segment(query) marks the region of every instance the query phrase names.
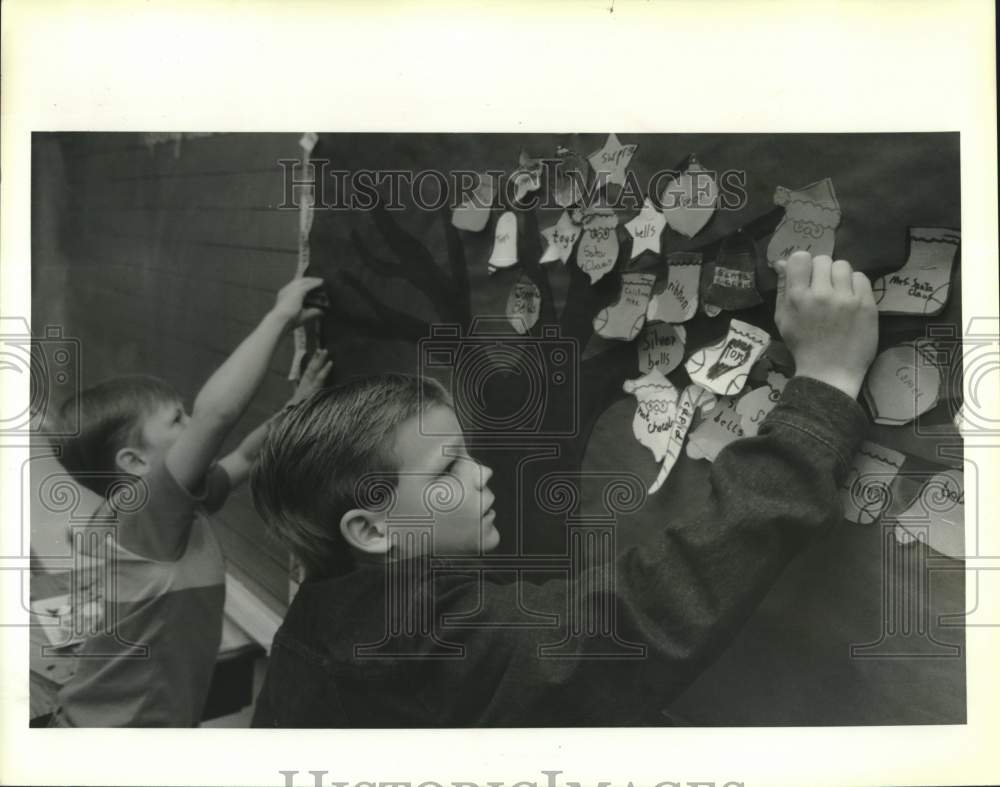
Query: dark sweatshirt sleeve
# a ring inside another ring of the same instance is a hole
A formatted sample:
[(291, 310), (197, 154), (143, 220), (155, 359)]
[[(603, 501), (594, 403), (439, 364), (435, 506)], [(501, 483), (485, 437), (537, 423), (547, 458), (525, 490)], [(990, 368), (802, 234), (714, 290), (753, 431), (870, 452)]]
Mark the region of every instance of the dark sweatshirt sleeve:
[(781, 400), (762, 425), (757, 436), (734, 441), (720, 452), (710, 471), (710, 494), (700, 507), (666, 526), (656, 546), (627, 549), (616, 561), (614, 574), (594, 568), (571, 582), (555, 580), (541, 585), (524, 585), (515, 604), (565, 614), (571, 604), (582, 610), (614, 609), (614, 636), (641, 649), (626, 658), (598, 634), (601, 624), (595, 620), (594, 635), (570, 635), (559, 649), (545, 648), (560, 638), (530, 630), (498, 638), (497, 645), (503, 656), (490, 659), (495, 668), (493, 701), (479, 720), (482, 724), (637, 723), (668, 703), (728, 645), (792, 557), (813, 536), (841, 518), (839, 487), (864, 434), (866, 419), (858, 403), (836, 389), (816, 380), (796, 377), (788, 382)]

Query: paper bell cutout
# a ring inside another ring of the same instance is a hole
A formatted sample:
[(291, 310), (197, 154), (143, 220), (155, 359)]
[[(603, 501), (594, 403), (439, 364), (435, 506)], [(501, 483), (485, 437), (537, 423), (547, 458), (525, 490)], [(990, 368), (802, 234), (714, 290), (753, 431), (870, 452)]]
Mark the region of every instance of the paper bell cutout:
[(909, 507), (892, 517), (895, 521), (894, 534), (901, 545), (923, 540), (934, 550), (951, 558), (964, 559), (966, 555), (964, 544), (964, 474), (955, 468), (932, 475), (922, 486), (916, 498)]
[(685, 367), (692, 381), (719, 395), (733, 396), (739, 393), (746, 384), (750, 369), (769, 344), (770, 336), (766, 331), (743, 321), (732, 319), (726, 336), (715, 344), (697, 351), (686, 362)]
[(630, 259), (634, 259), (646, 250), (659, 254), (660, 250), (660, 238), (667, 221), (660, 212), (656, 209), (651, 200), (647, 197), (639, 214), (624, 226), (633, 239), (632, 249)]
[(654, 369), (658, 369), (664, 375), (668, 374), (678, 367), (683, 359), (686, 339), (686, 332), (683, 326), (666, 323), (654, 323), (646, 325), (640, 334), (637, 343), (638, 369), (642, 375)]
[(688, 438), (686, 453), (690, 459), (714, 462), (719, 452), (728, 444), (744, 436), (742, 429), (740, 416), (736, 408), (737, 402), (734, 397), (722, 397), (696, 428), (691, 433)]
[(593, 320), (594, 330), (601, 336), (607, 339), (617, 339), (630, 341), (638, 335), (646, 320), (646, 313), (653, 285), (656, 278), (655, 274), (632, 272), (622, 274), (621, 288), (618, 299), (615, 303), (600, 310)]
[(705, 296), (705, 302), (729, 311), (753, 307), (763, 302), (756, 288), (757, 249), (753, 239), (741, 229), (724, 239), (719, 249), (713, 272), (713, 277)]
[(753, 436), (757, 434), (761, 423), (767, 415), (778, 403), (789, 378), (779, 372), (771, 372), (768, 376), (765, 384), (746, 393), (737, 401), (736, 409), (741, 421), (741, 426), (744, 436)]
[(691, 384), (684, 389), (679, 398), (673, 423), (669, 431), (665, 455), (656, 478), (649, 488), (648, 493), (653, 495), (660, 489), (679, 458), (684, 442), (697, 412), (711, 409), (716, 403), (716, 396), (697, 384)]
[(841, 220), (841, 211), (831, 180), (827, 178), (794, 191), (784, 186), (778, 186), (774, 195), (774, 203), (785, 208), (785, 214), (775, 231), (767, 248), (767, 258), (770, 263), (785, 259), (796, 250), (804, 250), (815, 256), (833, 254), (836, 228)]
[(460, 206), (452, 212), (452, 223), (456, 228), (473, 232), (478, 232), (484, 229), (489, 220), (494, 196), (493, 181), (487, 173), (478, 173), (479, 180), (476, 187), (469, 196), (465, 198)]
[(875, 422), (879, 424), (900, 425), (908, 423), (937, 405), (941, 384), (941, 372), (935, 363), (933, 347), (926, 339), (890, 347), (876, 358), (865, 379), (862, 394)]
[(592, 284), (599, 280), (614, 267), (618, 257), (619, 247), (617, 232), (617, 216), (612, 212), (595, 214), (584, 214), (584, 224), (576, 258), (578, 268), (589, 276)]
[(661, 462), (666, 454), (669, 437), (669, 431), (675, 417), (678, 398), (678, 392), (675, 386), (656, 369), (635, 380), (626, 380), (623, 385), (623, 391), (636, 397), (637, 405), (633, 421), (633, 434), (637, 440), (651, 451), (657, 462)]
[(702, 261), (702, 254), (695, 252), (674, 252), (667, 255), (667, 276), (664, 284), (656, 286), (647, 311), (647, 319), (670, 323), (682, 323), (695, 316), (697, 312)]
[(689, 238), (694, 236), (707, 224), (715, 210), (719, 192), (714, 173), (704, 169), (692, 155), (686, 171), (666, 186), (661, 195), (660, 201), (665, 219), (672, 229)]
[(509, 267), (517, 263), (517, 218), (513, 212), (507, 211), (502, 214), (497, 222), (495, 230), (493, 251), (489, 260), (490, 272), (492, 273), (494, 269)]
[(905, 456), (899, 452), (870, 441), (863, 442), (841, 487), (841, 500), (845, 519), (856, 524), (872, 524), (880, 518), (891, 500), (891, 485), (905, 460)]
[(604, 173), (604, 182), (624, 185), (625, 179), (625, 171), (638, 146), (637, 144), (621, 145), (616, 135), (612, 133), (608, 137), (603, 147), (589, 156), (588, 162), (598, 178)]
[(530, 157), (523, 149), (519, 155), (519, 167), (510, 175), (515, 191), (513, 196), (514, 202), (520, 202), (530, 193), (538, 190), (541, 185), (542, 159)]
[(540, 313), (541, 295), (540, 289), (526, 274), (522, 274), (513, 286), (508, 296), (506, 307), (506, 315), (508, 320), (517, 333), (522, 334), (528, 333), (538, 321)]
[(546, 239), (548, 245), (540, 261), (542, 263), (556, 260), (560, 260), (565, 264), (571, 255), (574, 247), (582, 231), (581, 225), (573, 221), (568, 211), (563, 211), (557, 223), (541, 232), (542, 236)]
[(572, 150), (562, 147), (558, 147), (556, 153), (558, 160), (555, 170), (553, 189), (553, 198), (560, 207), (568, 208), (579, 203), (583, 196), (583, 188), (587, 186), (588, 176), (588, 163)]
[(878, 278), (872, 284), (873, 293), (879, 312), (886, 314), (918, 314), (928, 316), (936, 315), (942, 311), (949, 297), (952, 268), (960, 241), (960, 233), (953, 229), (934, 227), (911, 227), (909, 231), (909, 251), (907, 260), (903, 267), (894, 272)]

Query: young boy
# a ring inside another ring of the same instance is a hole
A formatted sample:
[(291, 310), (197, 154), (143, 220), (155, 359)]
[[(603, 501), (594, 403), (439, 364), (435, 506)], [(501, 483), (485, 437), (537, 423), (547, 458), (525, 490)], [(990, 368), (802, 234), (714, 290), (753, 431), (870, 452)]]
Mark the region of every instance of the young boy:
[[(660, 712), (729, 643), (797, 549), (840, 516), (838, 489), (867, 423), (855, 399), (877, 346), (877, 314), (868, 279), (845, 262), (798, 252), (780, 263), (776, 323), (795, 359), (797, 372), (756, 436), (734, 442), (719, 454), (711, 470), (712, 492), (702, 507), (664, 530), (658, 547), (632, 548), (616, 558), (615, 582), (607, 582), (607, 569), (593, 568), (574, 579), (495, 586), (464, 562), (436, 559), (441, 555), (478, 555), (497, 545), (488, 470), (469, 456), (446, 394), (429, 381), (384, 377), (318, 393), (277, 420), (252, 471), (251, 488), (259, 511), (308, 568), (310, 579), (302, 585), (276, 637), (253, 724), (296, 727), (541, 726), (663, 724)], [(569, 605), (615, 610), (618, 639), (642, 647), (640, 658), (606, 658), (600, 637), (565, 631)], [(510, 626), (523, 610), (560, 615), (562, 630)], [(439, 500), (429, 539), (407, 537), (406, 523), (420, 522), (432, 500)], [(481, 626), (461, 625), (459, 617), (473, 614)], [(403, 537), (392, 537), (394, 521)]]
[[(151, 377), (114, 377), (81, 393), (77, 400), (81, 415), (81, 433), (63, 443), (62, 463), (76, 479), (106, 499), (95, 514), (77, 562), (81, 568), (73, 578), (77, 587), (100, 572), (106, 575), (102, 632), (89, 636), (79, 650), (75, 675), (60, 691), (53, 726), (196, 726), (200, 721), (220, 643), (225, 592), (223, 555), (205, 516), (221, 507), (231, 488), (245, 480), (266, 433), (266, 425), (256, 428), (233, 452), (214, 462), (227, 435), (241, 416), (264, 377), (276, 346), (289, 329), (319, 315), (320, 310), (303, 308), (303, 298), (323, 280), (298, 277), (279, 291), (273, 308), (205, 384), (197, 396), (189, 417), (178, 394), (166, 383)], [(292, 399), (292, 404), (315, 392), (330, 369), (323, 352), (315, 354)]]

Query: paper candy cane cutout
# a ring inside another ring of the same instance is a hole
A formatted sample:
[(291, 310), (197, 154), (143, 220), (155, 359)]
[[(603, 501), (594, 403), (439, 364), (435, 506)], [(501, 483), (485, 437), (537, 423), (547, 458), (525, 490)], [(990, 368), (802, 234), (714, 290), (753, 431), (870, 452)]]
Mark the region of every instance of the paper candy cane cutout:
[[(303, 190), (299, 210), (299, 224), (298, 255), (295, 277), (300, 278), (308, 267), (310, 259), (309, 236), (313, 220), (314, 186), (310, 185)], [(300, 377), (300, 368), (307, 349), (307, 340), (305, 326), (298, 326), (293, 333), (293, 357), (288, 377), (292, 381), (297, 381)], [(304, 173), (308, 171), (311, 153), (318, 140), (318, 135), (313, 132), (309, 132), (300, 137), (299, 144), (302, 149), (302, 165)]]
[(710, 392), (695, 383), (686, 387), (681, 394), (677, 405), (676, 416), (668, 434), (668, 439), (664, 459), (657, 477), (649, 489), (649, 494), (654, 494), (659, 490), (669, 475), (679, 456), (696, 412), (710, 409), (715, 405), (716, 397)]

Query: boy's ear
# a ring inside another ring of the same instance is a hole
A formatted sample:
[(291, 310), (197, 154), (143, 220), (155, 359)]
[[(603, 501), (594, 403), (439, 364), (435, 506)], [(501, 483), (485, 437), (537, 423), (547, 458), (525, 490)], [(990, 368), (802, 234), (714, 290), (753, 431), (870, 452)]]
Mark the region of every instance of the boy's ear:
[(343, 515), (340, 521), (340, 529), (343, 536), (350, 546), (363, 552), (371, 554), (387, 554), (390, 547), (386, 532), (385, 515), (362, 509), (352, 509)]
[(125, 447), (118, 450), (115, 456), (115, 462), (117, 467), (123, 471), (135, 475), (143, 475), (147, 473), (149, 468), (149, 464), (146, 460), (141, 451), (130, 447)]

